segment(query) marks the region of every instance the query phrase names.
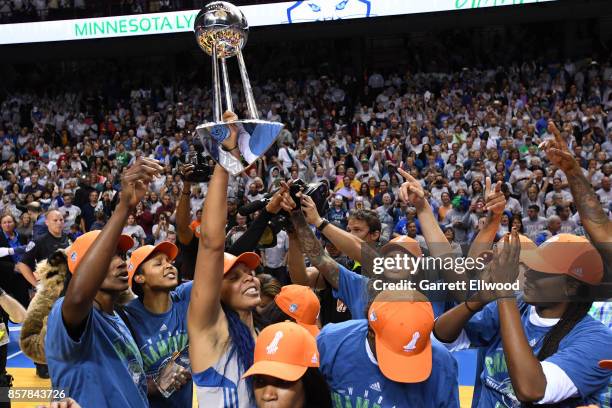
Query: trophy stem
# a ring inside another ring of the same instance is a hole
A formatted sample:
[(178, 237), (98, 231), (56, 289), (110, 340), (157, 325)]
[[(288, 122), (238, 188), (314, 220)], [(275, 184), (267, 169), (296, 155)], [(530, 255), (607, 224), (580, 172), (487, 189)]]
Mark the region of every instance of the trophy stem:
[(227, 110), (233, 112), (232, 94), (230, 86), (229, 78), (227, 69), (226, 58), (221, 58), (221, 72), (224, 86), (226, 105)]
[(222, 115), (221, 94), (219, 74), (219, 70), (218, 66), (217, 57), (216, 47), (212, 47), (212, 73), (213, 77), (212, 79), (213, 111), (213, 118), (214, 122), (222, 122)]
[(244, 60), (243, 55), (239, 48), (236, 55), (238, 60), (239, 69), (243, 85), (248, 109), (250, 118), (255, 120), (259, 119), (259, 117), (251, 85), (249, 79)]

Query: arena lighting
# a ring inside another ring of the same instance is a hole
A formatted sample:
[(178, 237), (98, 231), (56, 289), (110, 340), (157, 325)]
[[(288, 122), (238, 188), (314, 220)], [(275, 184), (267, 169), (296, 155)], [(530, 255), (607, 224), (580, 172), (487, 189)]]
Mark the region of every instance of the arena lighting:
[[(240, 7), (251, 27), (337, 20), (449, 11), (550, 2), (555, 0), (427, 0), (308, 0), (246, 6)], [(65, 20), (0, 25), (0, 44), (11, 44), (79, 40), (160, 34), (167, 34), (192, 31), (194, 19), (199, 10), (130, 15), (97, 18)]]

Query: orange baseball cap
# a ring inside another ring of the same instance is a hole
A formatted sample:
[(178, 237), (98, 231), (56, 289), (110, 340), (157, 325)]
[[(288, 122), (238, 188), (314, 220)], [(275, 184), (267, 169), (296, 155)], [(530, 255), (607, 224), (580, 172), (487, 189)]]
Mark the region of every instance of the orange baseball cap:
[(612, 370), (612, 360), (601, 360), (599, 363), (599, 367), (601, 368), (608, 369)]
[(381, 372), (388, 378), (396, 382), (409, 383), (415, 383), (425, 381), (430, 376), (432, 368), (432, 348), (430, 337), (434, 324), (434, 313), (431, 305), (422, 294), (414, 291), (384, 291), (377, 295), (369, 309), (368, 318), (369, 324), (375, 334), (376, 355)]
[(266, 375), (290, 382), (296, 381), (302, 377), (309, 367), (319, 367), (319, 356), (315, 338), (304, 328), (293, 322), (283, 322), (268, 326), (260, 333), (256, 340), (253, 366), (244, 374), (243, 378), (254, 375)]
[(563, 274), (571, 276), (578, 280), (595, 286), (601, 282), (603, 275), (603, 263), (600, 255), (593, 245), (584, 237), (571, 234), (559, 234), (552, 237), (535, 249), (531, 250), (521, 250), (520, 257), (520, 261), (530, 268), (538, 272), (553, 274)]
[(137, 269), (150, 255), (156, 252), (161, 252), (166, 254), (171, 262), (174, 260), (178, 254), (179, 251), (176, 245), (168, 241), (163, 241), (156, 245), (146, 245), (137, 249), (132, 253), (128, 263), (128, 281), (130, 288), (132, 285), (132, 279)]
[(301, 285), (291, 284), (282, 287), (280, 293), (275, 296), (275, 302), (280, 309), (288, 315), (295, 319), (298, 324), (306, 329), (315, 337), (319, 334), (320, 330), (316, 325), (320, 310), (320, 301), (313, 291), (309, 287)]
[(234, 265), (238, 263), (242, 263), (251, 269), (255, 269), (260, 265), (261, 261), (260, 256), (253, 252), (245, 252), (237, 256), (230, 254), (226, 252), (224, 255), (224, 274), (228, 272)]
[[(86, 233), (78, 237), (66, 251), (68, 267), (71, 273), (75, 273), (80, 262), (88, 250), (101, 232), (100, 230), (94, 230)], [(126, 252), (133, 247), (134, 243), (133, 239), (127, 235), (123, 234), (119, 236), (117, 249), (122, 252)]]
[(419, 257), (423, 256), (422, 250), (418, 242), (414, 239), (408, 236), (400, 236), (391, 240), (382, 248), (382, 252), (386, 253), (390, 251), (395, 248), (399, 248), (400, 250), (407, 251), (415, 257)]

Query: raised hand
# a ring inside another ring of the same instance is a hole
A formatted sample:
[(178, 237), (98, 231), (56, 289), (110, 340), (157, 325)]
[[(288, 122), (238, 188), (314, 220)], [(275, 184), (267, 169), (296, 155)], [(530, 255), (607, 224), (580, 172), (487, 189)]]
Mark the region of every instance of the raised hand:
[(491, 214), (498, 215), (502, 214), (505, 208), (506, 204), (506, 200), (504, 195), (501, 191), (502, 182), (500, 181), (497, 182), (492, 192), (491, 189), (491, 181), (490, 177), (486, 177), (485, 182), (485, 204), (484, 211), (491, 211)]
[(191, 186), (191, 182), (187, 180), (193, 171), (194, 171), (195, 167), (193, 164), (184, 164), (179, 166), (178, 172), (181, 177), (183, 181), (183, 187), (184, 191), (187, 188)]
[(399, 192), (399, 196), (400, 200), (408, 204), (411, 204), (418, 209), (422, 208), (425, 203), (425, 193), (420, 182), (408, 173), (402, 169), (398, 167), (397, 170), (402, 177), (406, 180), (400, 187)]
[(322, 220), (318, 212), (316, 205), (310, 196), (304, 195), (301, 198), (301, 208), (304, 214), (306, 220), (309, 224), (317, 226), (322, 222)]
[(147, 158), (140, 157), (134, 164), (124, 171), (121, 180), (121, 202), (125, 203), (131, 208), (135, 208), (139, 202), (143, 199), (148, 189), (149, 184), (155, 176), (159, 175), (164, 168), (155, 160)]
[[(231, 151), (237, 148), (238, 138), (238, 127), (234, 124), (227, 125), (229, 130), (230, 134), (222, 143), (223, 147), (228, 151)], [(232, 122), (238, 120), (238, 116), (234, 113), (230, 111), (226, 111), (223, 115), (223, 120), (226, 122)]]
[[(288, 191), (286, 191), (286, 192), (282, 194), (282, 199), (280, 203), (282, 209), (289, 213), (293, 212), (297, 207), (297, 205), (293, 199)], [(298, 193), (298, 196), (301, 196), (301, 193)]]
[(273, 196), (266, 206), (266, 210), (268, 213), (275, 214), (279, 212), (282, 209), (281, 204), (282, 203), (284, 194), (289, 191), (289, 184), (283, 181), (280, 188)]
[[(517, 280), (519, 273), (519, 257), (521, 248), (518, 230), (514, 227), (511, 233), (505, 236), (503, 248), (495, 255), (491, 263), (491, 277), (494, 283), (513, 283)], [(496, 297), (509, 297), (514, 296), (513, 291), (496, 291)]]
[(579, 165), (573, 156), (568, 147), (567, 143), (554, 123), (551, 119), (548, 123), (548, 131), (554, 135), (554, 140), (549, 140), (541, 143), (539, 147), (544, 149), (547, 157), (552, 164), (558, 167), (566, 173), (579, 168)]

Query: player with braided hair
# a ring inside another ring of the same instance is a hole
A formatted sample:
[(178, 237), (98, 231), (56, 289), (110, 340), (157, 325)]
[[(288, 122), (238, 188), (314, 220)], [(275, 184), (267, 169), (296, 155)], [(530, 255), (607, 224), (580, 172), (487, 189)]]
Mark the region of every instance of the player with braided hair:
[(515, 291), (497, 290), (482, 292), (439, 317), (435, 324), (434, 333), (438, 340), (458, 346), (460, 342), (482, 347), (484, 351), (484, 366), (481, 374), (482, 390), (475, 407), (505, 406), (510, 407), (550, 404), (560, 407), (569, 407), (597, 402), (599, 395), (607, 385), (610, 373), (598, 366), (598, 362), (609, 354), (609, 346), (612, 342), (612, 331), (587, 314), (592, 304), (587, 300), (591, 286), (599, 284), (603, 275), (602, 259), (592, 244), (583, 237), (567, 234), (559, 234), (535, 249), (521, 251), (517, 230), (513, 229), (511, 240), (506, 235), (502, 251), (494, 256), (484, 273), (483, 280), (490, 283), (507, 283), (517, 281), (520, 265), (524, 270), (525, 280), (522, 298), (516, 299)]

